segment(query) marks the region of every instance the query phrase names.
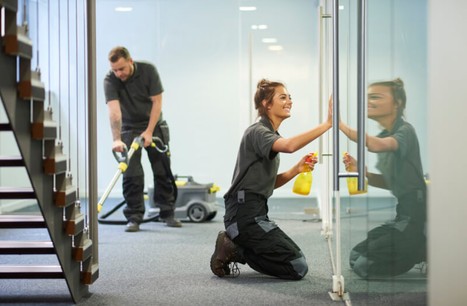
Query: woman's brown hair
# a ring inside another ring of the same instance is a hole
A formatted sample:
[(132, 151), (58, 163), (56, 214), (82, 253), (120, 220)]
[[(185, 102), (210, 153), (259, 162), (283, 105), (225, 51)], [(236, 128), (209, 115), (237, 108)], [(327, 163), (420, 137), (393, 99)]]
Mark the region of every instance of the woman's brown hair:
[[(280, 82), (270, 81), (266, 79), (261, 79), (257, 84), (257, 89), (254, 97), (255, 107), (258, 111), (258, 116), (265, 116), (267, 107), (266, 106), (272, 104), (273, 99), (276, 88), (281, 86), (284, 87), (286, 86)], [(266, 99), (266, 105), (261, 102)]]
[(398, 105), (398, 113), (399, 117), (402, 117), (406, 106), (406, 94), (403, 81), (399, 78), (397, 78), (389, 81), (385, 81), (375, 82), (369, 85), (372, 86), (383, 86), (388, 87), (391, 89), (392, 95), (395, 101)]

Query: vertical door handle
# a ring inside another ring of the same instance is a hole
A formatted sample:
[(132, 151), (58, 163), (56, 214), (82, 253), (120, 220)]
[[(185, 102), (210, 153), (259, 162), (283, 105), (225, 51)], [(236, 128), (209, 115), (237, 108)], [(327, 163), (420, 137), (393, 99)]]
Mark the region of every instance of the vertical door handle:
[(365, 118), (366, 102), (365, 104), (366, 96), (366, 48), (367, 26), (366, 19), (367, 21), (367, 9), (366, 0), (358, 0), (358, 58), (357, 62), (358, 68), (358, 72), (357, 108), (358, 144), (357, 142), (358, 170), (358, 190), (364, 190), (365, 186), (365, 161), (366, 133)]
[(358, 190), (364, 190), (365, 186), (365, 154), (366, 140), (365, 121), (366, 77), (366, 23), (367, 17), (366, 4), (366, 0), (358, 0), (358, 29), (357, 82), (357, 134), (358, 132), (357, 148), (358, 172), (340, 173), (339, 168), (339, 161), (340, 157), (339, 150), (339, 111), (340, 107), (339, 98), (339, 0), (333, 0), (333, 119), (333, 166), (335, 173), (333, 177), (333, 186), (335, 191), (339, 191), (339, 179), (343, 177), (358, 177)]

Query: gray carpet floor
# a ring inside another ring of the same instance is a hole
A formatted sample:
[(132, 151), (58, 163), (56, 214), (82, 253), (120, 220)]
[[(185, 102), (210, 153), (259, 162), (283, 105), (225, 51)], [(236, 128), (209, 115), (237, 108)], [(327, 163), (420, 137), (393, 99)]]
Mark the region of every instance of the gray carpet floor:
[[(305, 278), (299, 281), (286, 281), (262, 275), (245, 265), (240, 265), (240, 276), (219, 278), (210, 271), (209, 263), (218, 231), (223, 229), (222, 218), (224, 210), (221, 204), (214, 220), (202, 223), (183, 222), (183, 228), (170, 228), (159, 222), (142, 223), (140, 232), (124, 233), (124, 225), (99, 224), (99, 278), (90, 287), (90, 295), (80, 301), (78, 305), (345, 305), (344, 301), (333, 301), (328, 294), (332, 287), (332, 270), (327, 241), (321, 236), (321, 223), (312, 216), (303, 212), (308, 205), (305, 201), (274, 199), (270, 201), (270, 216), (302, 249), (311, 268)], [(352, 210), (346, 206), (342, 220), (343, 270), (346, 291), (352, 305), (427, 305), (427, 280), (425, 274), (414, 268), (406, 274), (395, 278), (366, 281), (360, 279), (350, 271), (346, 263), (350, 247), (364, 237), (367, 229), (388, 217), (391, 209), (376, 209), (371, 215), (353, 205)], [(0, 305), (74, 305), (64, 280), (0, 280)], [(48, 234), (44, 231), (10, 230), (1, 229), (0, 239), (19, 239), (23, 236), (38, 240)], [(22, 256), (22, 263), (45, 263), (56, 264), (55, 256), (48, 255)], [(1, 263), (17, 262), (18, 257), (1, 255)], [(111, 217), (117, 219), (123, 218), (118, 210)], [(355, 214), (350, 217), (350, 210)]]

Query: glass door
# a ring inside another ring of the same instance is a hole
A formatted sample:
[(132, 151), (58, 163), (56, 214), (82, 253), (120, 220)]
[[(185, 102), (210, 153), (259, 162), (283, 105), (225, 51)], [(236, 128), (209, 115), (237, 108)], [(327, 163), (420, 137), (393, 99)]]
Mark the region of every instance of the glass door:
[[(353, 296), (383, 296), (390, 300), (402, 293), (426, 294), (426, 188), (428, 181), (427, 169), (426, 98), (426, 1), (357, 1), (342, 0), (320, 2), (327, 13), (332, 15), (332, 26), (337, 26), (337, 37), (333, 42), (333, 47), (338, 47), (332, 65), (339, 70), (326, 70), (321, 75), (323, 81), (329, 83), (335, 73), (338, 77), (333, 80), (333, 85), (338, 84), (338, 108), (341, 122), (338, 140), (338, 164), (334, 164), (334, 175), (339, 174), (338, 192), (333, 193), (334, 213), (332, 219), (334, 224), (335, 258), (333, 292), (341, 298), (347, 299)], [(345, 176), (347, 172), (359, 172), (356, 164), (346, 168), (343, 162), (346, 153), (357, 160), (359, 146), (356, 141), (359, 128), (365, 128), (365, 148), (359, 157), (365, 161), (363, 184), (365, 191), (353, 193), (347, 182), (356, 178)], [(358, 121), (358, 104), (363, 102), (364, 123)], [(325, 37), (324, 45), (328, 44), (333, 36), (328, 33)], [(329, 58), (334, 54), (329, 50), (324, 54)]]

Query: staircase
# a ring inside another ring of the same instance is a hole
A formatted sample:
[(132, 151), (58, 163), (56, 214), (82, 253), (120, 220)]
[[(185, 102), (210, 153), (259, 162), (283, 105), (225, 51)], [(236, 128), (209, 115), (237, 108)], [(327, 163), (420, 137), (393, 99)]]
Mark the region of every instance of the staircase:
[(88, 288), (98, 277), (99, 271), (98, 266), (92, 262), (92, 243), (85, 225), (85, 218), (81, 212), (76, 190), (72, 183), (71, 175), (67, 172), (66, 157), (63, 153), (61, 143), (57, 141), (57, 126), (52, 117), (52, 110), (44, 108), (45, 90), (39, 72), (31, 71), (32, 43), (28, 37), (26, 26), (17, 26), (16, 17), (18, 5), (16, 0), (0, 0), (0, 8), (4, 8), (4, 20), (0, 20), (0, 26), (4, 26), (1, 32), (6, 34), (0, 38), (1, 49), (0, 54), (0, 96), (9, 122), (0, 122), (0, 133), (12, 133), (21, 156), (0, 156), (0, 167), (22, 167), (26, 170), (29, 180), (26, 187), (12, 187), (0, 185), (0, 200), (15, 200), (34, 199), (38, 204), (41, 215), (0, 215), (0, 229), (29, 229), (33, 232), (39, 228), (46, 229), (50, 237), (50, 241), (0, 241), (0, 255), (28, 255), (56, 254), (59, 265), (0, 265), (0, 278), (13, 279), (39, 279), (64, 278), (74, 302), (78, 302), (81, 298), (89, 293)]

